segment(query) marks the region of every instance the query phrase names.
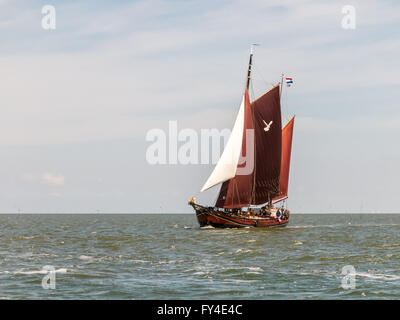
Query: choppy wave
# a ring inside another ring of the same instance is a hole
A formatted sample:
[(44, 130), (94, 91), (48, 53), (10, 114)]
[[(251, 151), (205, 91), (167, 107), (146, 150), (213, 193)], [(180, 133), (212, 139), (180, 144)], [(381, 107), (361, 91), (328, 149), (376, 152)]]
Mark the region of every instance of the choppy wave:
[(80, 254), (79, 259), (84, 260), (93, 260), (94, 258), (90, 256), (82, 255), (81, 256)]
[(368, 278), (373, 279), (391, 281), (395, 281), (400, 279), (400, 275), (382, 274), (378, 274), (363, 272), (356, 272), (355, 274), (356, 276)]
[[(377, 299), (400, 296), (399, 238), (400, 226), (400, 216), (320, 215), (293, 215), (288, 227), (277, 229), (218, 229), (210, 226), (199, 228), (194, 215), (96, 215), (96, 219), (89, 215), (75, 216), (64, 215), (47, 217), (37, 216), (0, 216), (0, 225), (5, 219), (14, 226), (2, 230), (0, 245), (0, 283), (8, 289), (0, 298), (17, 298), (52, 297), (50, 293), (42, 289), (41, 282), (44, 274), (49, 273), (42, 268), (47, 265), (54, 266), (57, 275), (57, 296), (61, 298), (89, 299), (94, 298), (126, 298), (128, 293), (134, 292), (135, 299), (258, 299), (326, 299)], [(354, 266), (357, 286), (355, 290), (346, 291), (341, 288), (343, 278), (342, 267)]]
[[(42, 269), (40, 270), (25, 270), (7, 271), (2, 271), (5, 273), (11, 273), (16, 275), (20, 274), (24, 275), (43, 274), (49, 274), (49, 271), (47, 270)], [(72, 269), (60, 268), (53, 271), (56, 273), (63, 273), (72, 272)]]

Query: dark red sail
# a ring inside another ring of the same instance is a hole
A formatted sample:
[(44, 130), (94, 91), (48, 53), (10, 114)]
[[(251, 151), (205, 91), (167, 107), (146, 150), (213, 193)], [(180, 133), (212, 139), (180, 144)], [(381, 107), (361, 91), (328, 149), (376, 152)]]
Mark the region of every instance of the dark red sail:
[(254, 166), (254, 132), (250, 129), (253, 129), (252, 111), (250, 105), (248, 90), (246, 89), (244, 97), (244, 121), (241, 159), (246, 159), (246, 162), (241, 164), (239, 162), (237, 171), (235, 177), (227, 181), (222, 184), (216, 204), (217, 207), (230, 208), (234, 208), (246, 206), (250, 203), (252, 192), (253, 175), (252, 174)]
[(294, 122), (294, 115), (292, 118), (285, 126), (282, 130), (282, 146), (281, 165), (281, 169), (279, 187), (279, 195), (273, 199), (276, 201), (285, 198), (288, 194), (288, 189), (289, 175), (291, 155), (292, 141)]
[[(242, 145), (242, 155), (246, 155), (246, 129), (254, 129), (254, 144), (252, 149), (254, 153), (254, 168), (252, 172), (246, 175), (236, 173), (235, 177), (223, 183), (216, 204), (217, 207), (230, 208), (234, 208), (246, 206), (249, 204), (261, 204), (265, 203), (279, 195), (279, 186), (281, 163), (281, 147), (282, 141), (281, 128), (281, 115), (279, 85), (278, 85), (254, 101), (249, 106), (248, 99), (248, 94), (246, 89), (245, 120)], [(241, 166), (238, 164), (238, 171)]]
[(265, 203), (279, 195), (279, 187), (281, 163), (281, 158), (282, 136), (280, 96), (279, 85), (278, 85), (251, 103), (251, 107), (253, 112), (253, 122), (255, 133), (255, 164), (253, 176), (253, 195), (250, 203), (256, 205)]

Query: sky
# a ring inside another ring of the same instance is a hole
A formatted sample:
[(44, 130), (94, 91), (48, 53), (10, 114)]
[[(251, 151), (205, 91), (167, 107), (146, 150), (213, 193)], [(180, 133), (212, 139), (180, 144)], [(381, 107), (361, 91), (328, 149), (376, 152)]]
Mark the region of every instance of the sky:
[[(296, 113), (289, 187), (288, 208), (294, 213), (400, 213), (398, 185), (400, 178), (400, 76), (400, 2), (386, 0), (335, 1), (287, 0), (199, 1), (185, 0), (93, 1), (66, 1), (0, 0), (0, 213), (193, 213), (187, 201), (194, 194), (200, 203), (212, 205), (218, 191), (218, 186), (199, 195), (200, 189), (213, 169), (214, 164), (149, 164), (145, 154), (152, 142), (146, 141), (147, 132), (157, 127), (168, 133), (169, 121), (176, 121), (179, 130), (189, 128), (198, 132), (206, 128), (231, 129), (241, 100), (251, 43), (260, 43), (255, 49), (252, 100), (279, 81), (282, 73), (293, 78), (295, 84), (283, 90), (282, 107), (284, 121)], [(45, 30), (42, 26), (42, 7), (50, 4), (56, 9), (56, 29)], [(355, 7), (356, 29), (342, 28), (344, 5)]]

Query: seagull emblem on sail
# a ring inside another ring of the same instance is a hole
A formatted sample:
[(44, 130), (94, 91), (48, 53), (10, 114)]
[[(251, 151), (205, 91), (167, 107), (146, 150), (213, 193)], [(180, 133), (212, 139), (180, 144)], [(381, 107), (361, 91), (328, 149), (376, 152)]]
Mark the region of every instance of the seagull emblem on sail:
[(266, 132), (270, 130), (270, 128), (273, 123), (272, 119), (269, 123), (268, 125), (263, 119), (263, 121), (266, 127), (265, 126), (264, 131), (266, 131)]

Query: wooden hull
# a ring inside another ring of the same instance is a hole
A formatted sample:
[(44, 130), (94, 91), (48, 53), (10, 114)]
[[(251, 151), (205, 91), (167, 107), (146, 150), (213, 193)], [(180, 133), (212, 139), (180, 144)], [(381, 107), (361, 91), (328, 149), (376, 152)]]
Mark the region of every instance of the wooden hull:
[(273, 217), (249, 216), (227, 213), (210, 208), (195, 204), (191, 206), (193, 206), (196, 212), (196, 216), (199, 223), (201, 227), (209, 225), (218, 228), (232, 228), (255, 227), (261, 228), (276, 227), (282, 227), (287, 225), (289, 221), (289, 211), (286, 211), (287, 219), (280, 219)]

